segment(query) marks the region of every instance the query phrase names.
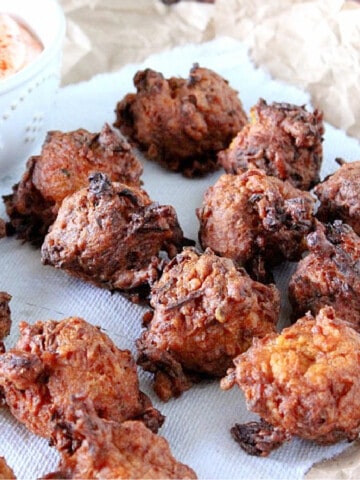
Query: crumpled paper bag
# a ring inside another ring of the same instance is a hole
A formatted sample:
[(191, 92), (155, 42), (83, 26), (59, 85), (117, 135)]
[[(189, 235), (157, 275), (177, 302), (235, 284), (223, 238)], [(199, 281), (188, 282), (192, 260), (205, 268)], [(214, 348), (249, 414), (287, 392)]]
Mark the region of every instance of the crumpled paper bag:
[(214, 4), (186, 0), (166, 7), (160, 0), (105, 0), (60, 0), (68, 20), (68, 29), (65, 47), (63, 85), (87, 79), (100, 72), (115, 71), (125, 64), (144, 60), (148, 55), (188, 43), (200, 43), (225, 35), (241, 40), (249, 47), (250, 54), (255, 63), (268, 71), (273, 77), (301, 87), (310, 93), (313, 104), (323, 110), (327, 121), (351, 135), (360, 138), (360, 17), (360, 3), (341, 0), (279, 0), (268, 2), (261, 0), (216, 0)]

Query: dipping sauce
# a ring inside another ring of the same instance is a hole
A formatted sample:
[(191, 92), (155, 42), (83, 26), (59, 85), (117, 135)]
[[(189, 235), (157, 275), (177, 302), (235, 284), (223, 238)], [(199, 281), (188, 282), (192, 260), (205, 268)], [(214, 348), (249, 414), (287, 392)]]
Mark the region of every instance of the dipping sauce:
[(43, 46), (37, 37), (24, 25), (8, 14), (0, 13), (0, 81), (18, 72), (34, 60), (43, 50)]

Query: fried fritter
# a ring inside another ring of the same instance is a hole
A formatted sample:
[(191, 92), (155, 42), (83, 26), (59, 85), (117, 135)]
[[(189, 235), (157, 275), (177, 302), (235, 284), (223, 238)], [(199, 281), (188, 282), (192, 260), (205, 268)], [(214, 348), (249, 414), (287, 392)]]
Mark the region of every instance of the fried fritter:
[(249, 168), (261, 168), (269, 175), (288, 181), (297, 188), (307, 191), (320, 181), (319, 175), (323, 157), (322, 146), (322, 136), (324, 132), (323, 115), (320, 111), (316, 110), (312, 113), (307, 111), (305, 107), (286, 103), (273, 103), (269, 105), (261, 98), (256, 105), (251, 108), (250, 115), (251, 121), (238, 133), (231, 143), (228, 149), (219, 152), (218, 161), (227, 173), (241, 173)]
[(360, 235), (360, 161), (346, 163), (341, 159), (336, 159), (341, 166), (334, 174), (330, 175), (321, 183), (315, 187), (314, 192), (319, 199), (320, 203), (317, 213), (318, 218), (324, 222), (329, 222), (338, 219), (343, 220), (343, 222), (349, 224), (358, 235)]
[(299, 259), (304, 249), (303, 237), (312, 229), (314, 221), (314, 209), (315, 201), (309, 193), (295, 188), (288, 182), (267, 175), (261, 169), (250, 169), (240, 175), (228, 174), (222, 174), (215, 184), (207, 189), (204, 195), (203, 206), (196, 211), (200, 224), (199, 239), (203, 248), (210, 247), (216, 254), (233, 259), (237, 264), (245, 267), (255, 279), (266, 280), (269, 268), (285, 259), (290, 260), (295, 260)]
[(122, 423), (106, 420), (98, 416), (88, 404), (83, 405), (77, 401), (74, 406), (68, 406), (65, 419), (57, 424), (55, 428), (52, 441), (61, 453), (61, 459), (58, 471), (47, 475), (42, 478), (51, 479), (67, 478), (71, 479), (197, 479), (196, 474), (191, 468), (179, 462), (173, 457), (168, 443), (166, 439), (153, 433), (140, 421), (126, 421)]
[(106, 123), (100, 133), (92, 133), (84, 129), (80, 129), (70, 132), (50, 131), (43, 145), (40, 155), (31, 157), (27, 163), (26, 170), (20, 182), (13, 187), (13, 193), (4, 197), (7, 213), (10, 219), (7, 231), (15, 233), (21, 238), (37, 244), (41, 243), (49, 227), (55, 219), (59, 208), (64, 198), (88, 184), (88, 175), (101, 171), (107, 174), (111, 180), (136, 186), (140, 186), (140, 179), (143, 169), (142, 165), (135, 155), (129, 143)]
[(0, 480), (17, 480), (13, 471), (8, 465), (5, 460), (5, 458), (0, 456)]
[(59, 211), (58, 216), (44, 240), (41, 251), (42, 263), (62, 269), (72, 275), (93, 283), (98, 286), (111, 289), (129, 290), (149, 284), (158, 278), (163, 261), (160, 254), (165, 251), (171, 258), (182, 249), (184, 238), (173, 207), (160, 205), (152, 201), (144, 190), (119, 183), (111, 183), (105, 175), (99, 173), (89, 177), (89, 188), (84, 188), (65, 199)]
[(121, 422), (128, 419), (141, 419), (154, 431), (158, 430), (164, 418), (152, 405), (150, 399), (140, 390), (135, 362), (130, 351), (117, 348), (110, 338), (98, 328), (78, 317), (71, 317), (60, 321), (37, 322), (31, 326), (23, 321), (20, 325), (20, 337), (15, 347), (0, 356), (0, 384), (4, 389), (6, 401), (13, 415), (31, 431), (43, 437), (50, 438), (52, 433), (52, 423), (54, 419), (62, 420), (66, 406), (72, 403), (72, 396), (80, 394), (91, 400), (98, 415), (102, 418)]
[(229, 370), (227, 375), (221, 382), (221, 387), (225, 390), (237, 384), (244, 393), (248, 408), (259, 415), (264, 420), (256, 423), (235, 426), (232, 432), (234, 436), (248, 453), (265, 456), (275, 447), (294, 436), (313, 441), (323, 445), (332, 444), (345, 439), (351, 442), (358, 437), (360, 430), (360, 335), (337, 315), (332, 307), (323, 307), (315, 317), (309, 313), (291, 326), (282, 330), (281, 334), (270, 334), (260, 339), (255, 339), (253, 344), (249, 349), (234, 360), (235, 368)]
[(202, 255), (194, 249), (188, 248), (174, 258), (166, 267), (159, 281), (152, 287), (150, 304), (154, 308), (153, 315), (142, 335), (137, 342), (139, 356), (137, 361), (144, 369), (155, 373), (154, 388), (159, 397), (166, 401), (191, 387), (192, 383), (203, 376), (221, 377), (232, 364), (232, 359), (250, 346), (254, 336), (260, 337), (275, 330), (280, 308), (280, 294), (274, 285), (267, 286), (251, 279), (243, 269), (236, 269), (233, 262), (229, 259), (218, 257), (208, 248)]
[(317, 314), (321, 307), (328, 305), (332, 306), (342, 319), (349, 322), (354, 328), (360, 331), (360, 238), (349, 225), (338, 220), (331, 224), (318, 224), (316, 231), (308, 235), (307, 242), (310, 253), (299, 262), (289, 282), (289, 299), (293, 309), (294, 317), (298, 318), (310, 310), (313, 315)]
[(237, 92), (231, 88), (226, 80), (213, 71), (194, 64), (187, 79), (172, 77), (166, 80), (162, 74), (150, 69), (137, 72), (134, 78), (137, 94), (128, 94), (117, 104), (115, 125), (144, 151), (146, 156), (172, 171), (181, 172), (188, 177), (203, 175), (218, 168), (216, 156), (217, 152), (227, 147), (232, 139), (244, 125), (247, 119)]

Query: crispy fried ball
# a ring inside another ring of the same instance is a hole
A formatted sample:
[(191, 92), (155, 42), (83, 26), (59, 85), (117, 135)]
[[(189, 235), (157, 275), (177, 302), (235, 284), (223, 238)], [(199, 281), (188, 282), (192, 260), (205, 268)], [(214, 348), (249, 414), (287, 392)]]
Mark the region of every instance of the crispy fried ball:
[(354, 232), (350, 226), (338, 220), (331, 224), (318, 224), (316, 231), (308, 235), (307, 242), (310, 253), (299, 262), (289, 282), (289, 299), (293, 307), (294, 317), (298, 318), (310, 310), (314, 316), (322, 306), (331, 305), (343, 320), (347, 321), (360, 332), (360, 237)]
[(360, 161), (346, 163), (341, 159), (336, 160), (341, 166), (335, 173), (329, 176), (321, 183), (315, 187), (314, 192), (319, 199), (320, 203), (317, 213), (318, 218), (323, 222), (327, 222), (340, 219), (345, 223), (349, 224), (358, 235), (360, 235)]
[(98, 328), (77, 317), (71, 317), (60, 321), (39, 321), (32, 325), (24, 322), (20, 323), (20, 337), (15, 347), (0, 356), (0, 384), (4, 389), (6, 401), (13, 415), (31, 431), (43, 437), (50, 438), (52, 433), (52, 420), (57, 419), (61, 422), (67, 405), (72, 404), (72, 396), (80, 394), (93, 402), (97, 414), (102, 418), (121, 422), (128, 419), (141, 419), (155, 432), (161, 425), (164, 418), (152, 405), (150, 399), (140, 391), (135, 361), (130, 351), (117, 348), (110, 338)]
[(267, 278), (267, 269), (285, 259), (290, 260), (298, 260), (304, 248), (303, 238), (312, 229), (314, 221), (314, 200), (308, 192), (302, 191), (275, 177), (268, 176), (261, 169), (250, 169), (240, 175), (228, 174), (222, 174), (215, 184), (207, 189), (204, 195), (203, 206), (196, 211), (200, 224), (199, 239), (203, 248), (210, 247), (216, 254), (233, 259), (236, 263), (246, 268), (253, 277), (262, 280)]
[(161, 73), (148, 69), (135, 73), (134, 82), (137, 90), (137, 94), (128, 94), (117, 104), (115, 125), (144, 151), (146, 156), (172, 171), (181, 172), (188, 177), (203, 175), (218, 168), (216, 156), (217, 152), (227, 147), (230, 142), (248, 120), (236, 91), (231, 88), (226, 80), (216, 73), (206, 68), (202, 68), (195, 64), (190, 71), (188, 79), (172, 77), (166, 80)]
[(88, 175), (101, 171), (107, 174), (112, 181), (116, 181), (136, 186), (140, 186), (140, 177), (143, 170), (142, 165), (135, 155), (129, 143), (106, 123), (100, 133), (92, 133), (84, 129), (80, 129), (69, 132), (52, 131), (48, 133), (39, 156), (33, 156), (28, 160), (25, 173), (19, 183), (13, 187), (13, 193), (4, 197), (7, 213), (10, 219), (8, 229), (9, 233), (15, 233), (21, 238), (37, 244), (41, 243), (49, 227), (55, 219), (59, 208), (64, 198), (88, 184)]
[(130, 290), (150, 283), (158, 278), (163, 261), (160, 254), (165, 251), (171, 258), (182, 248), (183, 234), (178, 222), (175, 210), (170, 206), (163, 206), (153, 202), (144, 190), (119, 183), (111, 183), (106, 175), (95, 174), (89, 178), (89, 187), (81, 189), (65, 199), (59, 211), (58, 216), (44, 240), (41, 251), (42, 263), (63, 269), (70, 274), (104, 288), (123, 290)]
[(188, 248), (174, 258), (166, 267), (159, 281), (152, 287), (150, 304), (153, 308), (153, 315), (147, 329), (137, 342), (138, 354), (138, 363), (145, 369), (155, 374), (154, 388), (159, 397), (166, 402), (169, 398), (178, 396), (184, 391), (191, 387), (192, 383), (203, 376), (221, 377), (232, 364), (232, 359), (250, 346), (253, 337), (260, 337), (275, 330), (280, 310), (280, 294), (274, 285), (264, 285), (251, 279), (243, 269), (237, 269), (230, 259), (218, 257), (209, 248), (202, 254), (193, 249)]
[(8, 465), (6, 462), (5, 458), (0, 456), (0, 480), (16, 480), (16, 477), (13, 471)]
[(288, 181), (297, 188), (307, 191), (320, 181), (319, 175), (322, 162), (322, 136), (324, 132), (323, 115), (320, 111), (308, 112), (304, 106), (298, 106), (286, 103), (273, 103), (269, 105), (261, 98), (250, 112), (251, 121), (241, 130), (233, 140), (228, 148), (219, 153), (218, 160), (227, 173), (241, 173), (249, 168), (261, 168), (269, 175)]
[(310, 313), (278, 334), (270, 334), (260, 339), (255, 339), (253, 344), (249, 349), (234, 360), (235, 368), (229, 370), (227, 375), (221, 382), (221, 387), (225, 390), (237, 384), (244, 393), (248, 409), (259, 415), (262, 419), (256, 427), (255, 423), (234, 426), (233, 435), (248, 453), (265, 456), (275, 447), (295, 436), (325, 445), (344, 440), (353, 441), (358, 437), (360, 430), (360, 334), (338, 317), (332, 307), (323, 307), (314, 318)]
[(52, 441), (61, 453), (61, 458), (59, 470), (43, 477), (47, 479), (57, 479), (61, 478), (74, 479), (197, 479), (196, 474), (192, 469), (176, 460), (172, 454), (168, 443), (166, 439), (151, 432), (141, 421), (126, 421), (122, 423), (101, 419), (87, 401), (85, 405), (75, 401), (75, 405), (68, 406), (65, 418), (55, 426)]

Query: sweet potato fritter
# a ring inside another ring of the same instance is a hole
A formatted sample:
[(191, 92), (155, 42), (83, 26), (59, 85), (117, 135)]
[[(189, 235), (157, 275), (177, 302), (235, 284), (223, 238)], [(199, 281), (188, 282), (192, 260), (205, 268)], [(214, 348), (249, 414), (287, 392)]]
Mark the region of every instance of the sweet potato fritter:
[(119, 183), (111, 183), (104, 174), (95, 174), (89, 178), (89, 187), (80, 190), (64, 200), (57, 217), (44, 241), (41, 251), (43, 263), (63, 269), (70, 274), (101, 287), (126, 291), (149, 284), (158, 278), (163, 261), (160, 257), (160, 252), (165, 252), (172, 258), (182, 247), (184, 239), (175, 211), (172, 206), (163, 206), (153, 202), (144, 190)]
[(360, 161), (346, 163), (341, 159), (336, 159), (341, 166), (334, 174), (330, 175), (321, 183), (317, 185), (314, 191), (320, 202), (317, 214), (318, 218), (323, 222), (327, 222), (340, 219), (345, 223), (349, 224), (358, 235), (360, 234)]
[(289, 182), (297, 188), (307, 191), (319, 182), (319, 175), (322, 162), (322, 136), (324, 132), (323, 114), (317, 110), (312, 113), (307, 111), (304, 106), (298, 106), (286, 103), (273, 103), (269, 105), (262, 98), (250, 111), (251, 121), (240, 131), (230, 144), (229, 148), (219, 153), (218, 160), (227, 173), (241, 173), (249, 168), (261, 168), (268, 174)]
[(288, 182), (267, 175), (261, 169), (250, 169), (240, 175), (222, 174), (215, 184), (207, 189), (204, 196), (203, 205), (196, 212), (200, 222), (199, 239), (203, 248), (210, 247), (216, 254), (233, 259), (237, 264), (245, 267), (254, 278), (265, 280), (267, 276), (267, 269), (285, 259), (290, 260), (298, 260), (304, 248), (303, 238), (312, 229), (314, 221), (314, 207), (315, 201), (309, 193), (295, 188)]
[(137, 90), (137, 94), (128, 94), (117, 104), (115, 125), (144, 151), (146, 156), (172, 171), (181, 172), (188, 177), (203, 175), (218, 168), (216, 156), (217, 152), (227, 147), (232, 139), (244, 125), (247, 119), (237, 92), (231, 88), (226, 80), (211, 70), (194, 64), (187, 79), (172, 77), (166, 80), (161, 73), (148, 69), (135, 73), (134, 82)]
[(64, 420), (56, 424), (52, 440), (61, 453), (61, 460), (58, 471), (47, 475), (42, 478), (51, 479), (133, 479), (197, 479), (196, 474), (191, 468), (179, 462), (173, 457), (168, 443), (166, 439), (153, 433), (140, 421), (126, 421), (122, 423), (105, 420), (99, 417), (88, 402), (84, 405), (77, 402), (72, 406), (68, 406)]
[(318, 224), (316, 231), (308, 235), (307, 242), (310, 253), (299, 262), (289, 282), (289, 299), (292, 305), (294, 313), (294, 318), (298, 318), (310, 310), (313, 315), (317, 314), (321, 307), (328, 305), (332, 306), (342, 319), (349, 322), (354, 328), (360, 331), (360, 237), (354, 232), (350, 226), (338, 220), (331, 224)]
[(62, 419), (67, 405), (71, 404), (73, 396), (80, 394), (91, 400), (98, 415), (102, 418), (121, 422), (128, 419), (141, 419), (155, 432), (162, 424), (163, 416), (153, 407), (149, 398), (139, 390), (139, 386), (135, 361), (128, 350), (120, 350), (100, 329), (77, 317), (71, 317), (58, 322), (54, 321), (43, 322), (39, 321), (32, 325), (22, 322), (20, 326), (20, 337), (15, 347), (0, 356), (0, 384), (4, 389), (6, 401), (13, 415), (31, 431), (43, 437), (50, 438), (52, 433), (52, 420)]
[(8, 465), (6, 462), (5, 458), (0, 456), (0, 480), (17, 480), (13, 471)]
[(254, 336), (260, 337), (275, 330), (280, 308), (280, 294), (274, 285), (267, 286), (251, 279), (243, 269), (237, 269), (230, 259), (218, 257), (208, 249), (202, 254), (188, 248), (174, 258), (166, 267), (159, 281), (152, 287), (150, 303), (154, 311), (150, 322), (137, 343), (139, 355), (137, 361), (144, 369), (155, 373), (154, 389), (160, 398), (165, 401), (174, 396), (178, 396), (202, 376), (223, 376), (232, 363), (232, 359), (250, 346)]
[(275, 447), (295, 436), (325, 445), (344, 440), (353, 441), (358, 437), (360, 430), (360, 334), (338, 317), (332, 307), (323, 307), (315, 318), (309, 313), (279, 334), (270, 334), (260, 339), (255, 339), (253, 344), (249, 349), (234, 360), (235, 368), (229, 370), (227, 376), (221, 381), (221, 387), (225, 390), (237, 384), (244, 393), (248, 408), (259, 415), (262, 419), (257, 428), (255, 423), (235, 426), (232, 433), (246, 451), (255, 455), (266, 456)]
[(50, 131), (47, 136), (39, 156), (33, 156), (28, 160), (26, 170), (20, 182), (13, 187), (13, 193), (4, 197), (7, 213), (10, 219), (8, 226), (8, 232), (17, 234), (21, 238), (40, 245), (48, 229), (55, 219), (59, 208), (64, 198), (83, 187), (87, 185), (89, 175), (100, 171), (106, 173), (111, 180), (137, 186), (140, 186), (140, 177), (143, 170), (142, 165), (135, 155), (129, 143), (106, 123), (100, 133), (91, 133), (84, 129), (80, 129), (70, 132)]

